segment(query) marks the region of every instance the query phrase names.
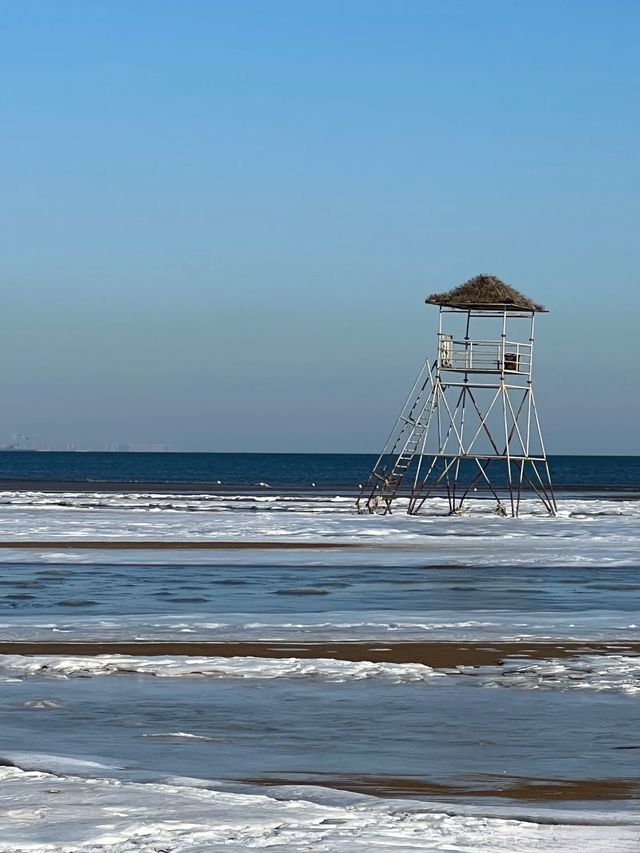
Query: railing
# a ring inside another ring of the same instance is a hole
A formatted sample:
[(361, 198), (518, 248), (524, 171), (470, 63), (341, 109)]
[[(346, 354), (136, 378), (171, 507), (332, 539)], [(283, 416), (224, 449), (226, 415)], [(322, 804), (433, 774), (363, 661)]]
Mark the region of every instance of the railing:
[(529, 375), (531, 370), (532, 344), (503, 340), (490, 341), (476, 340), (456, 340), (452, 336), (441, 333), (439, 337), (438, 366), (441, 370), (449, 370), (463, 372), (492, 373), (506, 373), (524, 375)]

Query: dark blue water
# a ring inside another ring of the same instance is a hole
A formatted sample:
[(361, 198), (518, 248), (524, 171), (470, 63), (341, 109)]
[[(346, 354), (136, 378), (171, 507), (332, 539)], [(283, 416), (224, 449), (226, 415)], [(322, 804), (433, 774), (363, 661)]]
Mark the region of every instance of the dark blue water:
[[(309, 486), (312, 482), (318, 485), (356, 487), (365, 480), (376, 459), (374, 454), (325, 454), (217, 453), (143, 453), (2, 451), (0, 455), (0, 480), (104, 482), (214, 483), (251, 485), (264, 482), (274, 486)], [(556, 486), (617, 486), (640, 489), (640, 456), (565, 456), (550, 456), (551, 477)]]

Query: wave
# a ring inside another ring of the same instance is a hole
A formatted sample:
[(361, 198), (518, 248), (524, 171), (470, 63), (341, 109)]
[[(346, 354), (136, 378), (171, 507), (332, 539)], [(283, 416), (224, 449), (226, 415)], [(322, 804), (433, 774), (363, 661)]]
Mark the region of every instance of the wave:
[(139, 737), (142, 739), (167, 741), (172, 742), (220, 742), (225, 740), (224, 738), (201, 735), (185, 732), (158, 732), (156, 733), (144, 733)]

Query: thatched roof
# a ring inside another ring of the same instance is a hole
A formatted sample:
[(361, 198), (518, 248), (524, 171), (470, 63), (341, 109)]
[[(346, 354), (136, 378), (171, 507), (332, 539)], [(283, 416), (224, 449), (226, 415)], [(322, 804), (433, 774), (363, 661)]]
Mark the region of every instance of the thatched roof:
[(433, 294), (426, 299), (426, 303), (457, 308), (483, 310), (506, 310), (547, 311), (543, 306), (534, 302), (493, 275), (480, 274), (451, 290), (446, 292)]

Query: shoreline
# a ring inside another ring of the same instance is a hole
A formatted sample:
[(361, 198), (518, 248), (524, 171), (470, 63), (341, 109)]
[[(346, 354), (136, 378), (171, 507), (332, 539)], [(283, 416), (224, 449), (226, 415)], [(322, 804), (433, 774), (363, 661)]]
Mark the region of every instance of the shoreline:
[[(305, 498), (339, 496), (356, 500), (361, 491), (358, 483), (320, 482), (313, 485), (309, 483), (282, 483), (266, 484), (262, 482), (170, 481), (94, 480), (26, 479), (0, 478), (0, 492), (18, 492), (104, 494), (136, 494), (203, 495), (223, 498), (231, 496), (284, 496)], [(575, 494), (584, 497), (605, 497), (612, 500), (640, 499), (640, 485), (625, 483), (554, 483), (554, 492), (568, 496)], [(477, 498), (493, 502), (493, 495), (487, 490), (479, 488)], [(447, 498), (446, 488), (442, 487), (433, 492), (432, 497)], [(529, 487), (523, 487), (523, 496), (535, 498), (535, 491)], [(398, 497), (407, 499), (411, 492), (407, 487), (398, 493)]]
[(553, 658), (568, 659), (587, 654), (615, 655), (619, 654), (640, 655), (640, 641), (585, 642), (511, 641), (457, 642), (453, 641), (385, 643), (381, 641), (324, 641), (320, 642), (266, 641), (188, 641), (82, 641), (72, 642), (30, 641), (0, 641), (0, 655), (96, 656), (100, 655), (216, 657), (298, 658), (305, 659), (325, 658), (353, 662), (393, 663), (398, 664), (421, 664), (435, 668), (453, 668), (459, 666), (495, 666), (507, 660), (519, 659), (534, 660)]
[(285, 775), (268, 775), (239, 779), (242, 783), (263, 786), (317, 785), (329, 789), (346, 791), (378, 797), (457, 798), (494, 798), (534, 803), (538, 802), (577, 801), (592, 803), (600, 801), (637, 800), (640, 796), (640, 778), (559, 778), (516, 776), (485, 774), (471, 774), (457, 784), (433, 781), (412, 776), (389, 777), (385, 776), (295, 772)]

